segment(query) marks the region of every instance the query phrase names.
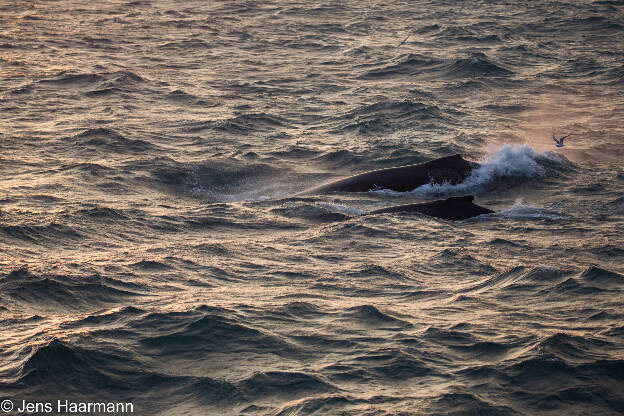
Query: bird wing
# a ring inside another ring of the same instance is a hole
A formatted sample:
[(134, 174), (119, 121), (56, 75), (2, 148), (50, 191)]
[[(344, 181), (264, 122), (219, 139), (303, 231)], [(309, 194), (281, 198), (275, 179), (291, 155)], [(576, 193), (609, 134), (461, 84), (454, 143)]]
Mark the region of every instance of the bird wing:
[(558, 144), (562, 143), (554, 136), (556, 135), (552, 135), (553, 140)]
[(564, 136), (560, 138), (560, 142), (563, 143), (563, 140), (571, 135), (571, 134)]

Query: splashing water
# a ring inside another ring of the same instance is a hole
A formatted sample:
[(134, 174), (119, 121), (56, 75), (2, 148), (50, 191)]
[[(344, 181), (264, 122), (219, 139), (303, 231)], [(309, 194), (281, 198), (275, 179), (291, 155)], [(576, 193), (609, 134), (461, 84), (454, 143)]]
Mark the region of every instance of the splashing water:
[(565, 162), (562, 157), (552, 152), (537, 153), (530, 145), (511, 145), (505, 144), (493, 153), (477, 168), (472, 171), (471, 175), (462, 182), (457, 184), (445, 183), (435, 183), (431, 182), (406, 193), (387, 190), (378, 190), (372, 191), (390, 195), (403, 195), (408, 194), (419, 197), (428, 197), (440, 195), (451, 195), (463, 193), (478, 193), (483, 191), (487, 186), (504, 179), (516, 181), (527, 180), (546, 176), (546, 169), (538, 162), (547, 160), (558, 163)]

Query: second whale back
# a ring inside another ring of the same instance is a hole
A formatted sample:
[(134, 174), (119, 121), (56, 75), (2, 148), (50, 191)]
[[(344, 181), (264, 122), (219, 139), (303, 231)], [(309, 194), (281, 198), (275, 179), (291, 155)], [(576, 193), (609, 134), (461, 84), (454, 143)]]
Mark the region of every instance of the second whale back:
[(369, 214), (395, 213), (402, 212), (413, 212), (454, 221), (466, 219), (485, 214), (489, 214), (495, 212), (487, 208), (482, 207), (473, 203), (474, 196), (470, 195), (459, 197), (451, 197), (444, 200), (440, 200), (423, 203), (395, 206), (379, 209), (369, 212)]

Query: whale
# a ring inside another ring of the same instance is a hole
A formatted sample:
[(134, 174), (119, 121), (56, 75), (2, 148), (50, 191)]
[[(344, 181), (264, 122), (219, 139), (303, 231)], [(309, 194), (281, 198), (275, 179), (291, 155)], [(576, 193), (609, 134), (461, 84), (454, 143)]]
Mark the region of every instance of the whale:
[(435, 183), (439, 184), (446, 183), (455, 184), (460, 183), (468, 177), (472, 170), (481, 166), (477, 163), (465, 160), (458, 154), (440, 158), (425, 163), (395, 167), (370, 171), (323, 184), (301, 192), (296, 195), (306, 195), (325, 194), (337, 192), (365, 192), (378, 189), (387, 189), (399, 192), (411, 191), (420, 186), (429, 183)]
[(453, 221), (469, 219), (481, 215), (495, 213), (491, 210), (473, 203), (474, 196), (469, 195), (458, 197), (452, 197), (445, 199), (422, 203), (393, 206), (379, 209), (368, 212), (367, 215), (376, 214), (407, 212), (418, 213), (433, 217), (435, 217)]

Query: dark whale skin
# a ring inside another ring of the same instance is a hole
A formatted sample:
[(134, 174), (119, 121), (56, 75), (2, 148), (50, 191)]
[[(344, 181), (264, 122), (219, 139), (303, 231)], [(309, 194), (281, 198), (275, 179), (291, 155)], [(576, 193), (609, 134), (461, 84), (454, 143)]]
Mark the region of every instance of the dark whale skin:
[(460, 197), (452, 197), (448, 199), (416, 204), (411, 204), (389, 207), (376, 210), (369, 212), (368, 214), (394, 213), (401, 212), (414, 212), (430, 216), (454, 221), (468, 219), (480, 215), (493, 213), (494, 211), (488, 209), (477, 205), (473, 203), (474, 196), (469, 195)]
[(419, 186), (432, 182), (456, 184), (461, 182), (469, 176), (473, 169), (479, 167), (477, 163), (466, 161), (457, 153), (456, 155), (444, 157), (420, 164), (403, 166), (371, 171), (338, 180), (309, 189), (297, 194), (304, 195), (325, 194), (335, 192), (365, 192), (376, 189), (387, 189), (399, 192), (411, 191)]

